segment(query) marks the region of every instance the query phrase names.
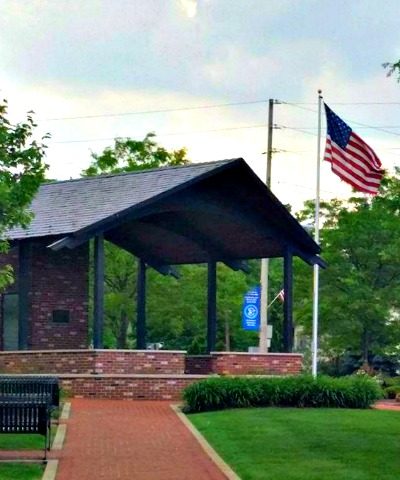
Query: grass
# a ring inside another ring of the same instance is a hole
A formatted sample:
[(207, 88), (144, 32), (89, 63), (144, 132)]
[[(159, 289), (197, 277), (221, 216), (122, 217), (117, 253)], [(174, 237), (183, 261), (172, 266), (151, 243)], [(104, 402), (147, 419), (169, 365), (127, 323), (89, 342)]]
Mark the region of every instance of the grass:
[[(13, 434), (0, 434), (0, 450), (40, 450), (44, 449), (44, 444), (45, 440), (44, 436), (36, 434)], [(51, 426), (51, 437), (52, 442), (56, 433), (56, 426)], [(3, 478), (0, 475), (0, 480)]]
[[(0, 450), (39, 450), (44, 448), (44, 443), (45, 441), (44, 436), (36, 434), (0, 434)], [(1, 475), (0, 479), (2, 479)]]
[(44, 467), (42, 464), (30, 464), (26, 463), (22, 464), (14, 463), (0, 463), (0, 480), (39, 480), (42, 478)]
[(250, 409), (231, 410), (194, 414), (188, 416), (192, 422), (230, 466), (234, 469), (243, 480), (398, 480), (400, 468), (400, 413), (386, 411), (333, 409), (254, 408)]

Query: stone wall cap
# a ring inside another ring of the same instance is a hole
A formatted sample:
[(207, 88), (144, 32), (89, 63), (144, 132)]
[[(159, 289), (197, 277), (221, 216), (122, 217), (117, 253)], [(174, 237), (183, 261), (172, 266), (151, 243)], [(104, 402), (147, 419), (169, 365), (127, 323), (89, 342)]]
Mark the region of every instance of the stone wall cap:
[(210, 354), (200, 354), (196, 355), (188, 354), (186, 356), (190, 358), (212, 358), (212, 355)]
[(61, 379), (78, 378), (92, 379), (103, 378), (133, 378), (162, 379), (202, 379), (209, 378), (216, 375), (187, 374), (74, 374), (64, 373), (62, 374), (47, 374), (43, 376), (53, 376), (57, 377)]
[(210, 355), (216, 356), (217, 355), (234, 355), (255, 356), (282, 356), (286, 357), (290, 356), (297, 357), (303, 357), (303, 353), (293, 353), (275, 352), (261, 353), (255, 352), (257, 353), (245, 352), (233, 352), (222, 351), (220, 352), (216, 351), (212, 351), (214, 352), (210, 352)]
[(188, 352), (185, 350), (166, 350), (158, 349), (160, 350), (144, 349), (140, 350), (128, 349), (94, 349), (88, 351), (99, 352), (104, 352), (125, 353), (148, 353), (155, 354), (159, 353), (176, 354), (185, 354)]
[(125, 353), (148, 353), (155, 354), (153, 353), (182, 354), (188, 353), (184, 350), (152, 350), (148, 349), (144, 350), (122, 349), (47, 349), (45, 350), (14, 350), (0, 351), (0, 355), (3, 354), (7, 355), (14, 354), (40, 354), (63, 353), (67, 354), (70, 353), (93, 353), (102, 352)]

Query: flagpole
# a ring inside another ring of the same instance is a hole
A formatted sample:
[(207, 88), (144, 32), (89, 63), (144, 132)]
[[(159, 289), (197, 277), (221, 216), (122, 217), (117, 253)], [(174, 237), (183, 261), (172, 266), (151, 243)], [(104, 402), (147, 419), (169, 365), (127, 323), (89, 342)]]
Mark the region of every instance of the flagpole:
[[(318, 347), (318, 323), (319, 301), (319, 265), (315, 264), (313, 268), (313, 317), (312, 340), (312, 373), (313, 377), (317, 377)], [(315, 210), (314, 233), (314, 238), (316, 243), (319, 244), (319, 240), (320, 200), (320, 167), (321, 145), (321, 125), (322, 103), (323, 98), (321, 90), (318, 90), (318, 129), (317, 152), (317, 168), (316, 191)]]
[(268, 308), (272, 306), (272, 303), (273, 305), (276, 300), (277, 300), (281, 293), (281, 291), (278, 292), (278, 293), (268, 305)]

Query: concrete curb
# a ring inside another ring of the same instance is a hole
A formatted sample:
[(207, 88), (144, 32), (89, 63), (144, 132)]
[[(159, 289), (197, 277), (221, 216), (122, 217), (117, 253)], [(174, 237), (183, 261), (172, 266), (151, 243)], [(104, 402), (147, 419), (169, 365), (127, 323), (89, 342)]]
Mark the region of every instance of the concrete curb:
[[(57, 451), (62, 450), (66, 434), (67, 425), (63, 423), (59, 423), (57, 427), (57, 431), (52, 444), (52, 449)], [(63, 406), (59, 419), (61, 421), (65, 421), (69, 419), (71, 411), (71, 402), (66, 402)]]
[(70, 402), (66, 402), (63, 407), (60, 417), (60, 420), (68, 420), (70, 416), (71, 408), (71, 404)]
[(55, 480), (57, 472), (58, 464), (58, 460), (48, 460), (47, 463), (44, 473), (42, 477), (42, 480)]
[(208, 442), (205, 438), (194, 426), (182, 412), (180, 409), (180, 405), (176, 404), (171, 404), (170, 407), (175, 413), (181, 421), (192, 434), (198, 442), (203, 450), (216, 465), (226, 477), (229, 480), (241, 480), (240, 478), (231, 468), (219, 455)]
[(53, 451), (57, 451), (62, 450), (65, 438), (67, 427), (65, 424), (59, 424), (53, 441), (51, 450)]

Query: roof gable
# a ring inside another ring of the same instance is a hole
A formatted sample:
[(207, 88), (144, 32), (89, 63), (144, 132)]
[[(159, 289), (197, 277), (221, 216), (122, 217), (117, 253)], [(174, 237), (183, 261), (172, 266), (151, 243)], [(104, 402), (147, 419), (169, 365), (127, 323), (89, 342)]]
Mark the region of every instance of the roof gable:
[(151, 199), (168, 192), (204, 176), (228, 164), (235, 162), (239, 159), (233, 159), (214, 162), (187, 165), (182, 167), (168, 167), (129, 173), (85, 178), (74, 180), (55, 182), (42, 185), (34, 199), (31, 207), (34, 217), (27, 229), (20, 228), (12, 228), (6, 235), (9, 240), (48, 236), (66, 235), (76, 232), (126, 210), (139, 205)]

